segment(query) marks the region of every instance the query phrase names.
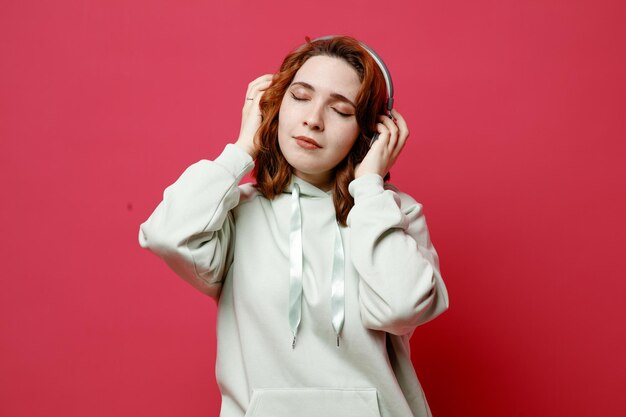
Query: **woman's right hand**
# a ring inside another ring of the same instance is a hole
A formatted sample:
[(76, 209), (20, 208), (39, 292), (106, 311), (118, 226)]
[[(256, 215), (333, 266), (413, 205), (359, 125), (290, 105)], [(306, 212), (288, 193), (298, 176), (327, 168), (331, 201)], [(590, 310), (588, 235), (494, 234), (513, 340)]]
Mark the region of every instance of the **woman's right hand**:
[(249, 83), (242, 112), (242, 121), (239, 136), (235, 144), (239, 146), (249, 153), (254, 160), (258, 152), (258, 146), (257, 132), (261, 123), (261, 115), (259, 103), (264, 91), (269, 87), (272, 81), (274, 74), (265, 74)]

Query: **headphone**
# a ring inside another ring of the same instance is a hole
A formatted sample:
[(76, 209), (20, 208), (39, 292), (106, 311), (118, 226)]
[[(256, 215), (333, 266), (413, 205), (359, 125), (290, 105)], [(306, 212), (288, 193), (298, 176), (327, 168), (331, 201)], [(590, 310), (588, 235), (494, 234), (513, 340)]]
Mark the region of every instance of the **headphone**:
[[(393, 108), (394, 96), (393, 84), (390, 72), (382, 59), (374, 50), (364, 43), (360, 41), (358, 41), (361, 47), (363, 47), (372, 57), (380, 69), (385, 80), (387, 97), (385, 105), (388, 116), (393, 119), (391, 112)], [(328, 40), (340, 36), (338, 35), (328, 35), (313, 39), (311, 43), (319, 40)], [(369, 146), (378, 138), (379, 134), (375, 133), (371, 139)]]

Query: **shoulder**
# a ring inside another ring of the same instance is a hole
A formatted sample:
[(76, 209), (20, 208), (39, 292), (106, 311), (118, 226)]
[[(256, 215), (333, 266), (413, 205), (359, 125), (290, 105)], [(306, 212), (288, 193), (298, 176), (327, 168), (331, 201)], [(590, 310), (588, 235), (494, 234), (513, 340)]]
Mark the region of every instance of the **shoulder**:
[(393, 193), (396, 200), (399, 204), (404, 211), (408, 209), (421, 211), (423, 206), (420, 202), (419, 202), (409, 194), (402, 191), (395, 185), (385, 181), (384, 186), (385, 190)]
[(265, 198), (252, 183), (246, 183), (238, 186), (240, 194), (240, 198), (239, 205), (240, 206), (244, 204), (250, 203), (259, 199), (263, 199)]

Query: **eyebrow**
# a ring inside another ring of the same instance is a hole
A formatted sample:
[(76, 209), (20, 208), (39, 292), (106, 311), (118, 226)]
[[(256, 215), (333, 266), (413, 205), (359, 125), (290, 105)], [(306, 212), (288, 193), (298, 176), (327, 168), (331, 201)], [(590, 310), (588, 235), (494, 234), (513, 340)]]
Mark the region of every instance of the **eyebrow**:
[[(331, 97), (336, 99), (347, 103), (351, 105), (356, 109), (357, 106), (350, 100), (344, 96), (338, 93), (331, 93), (330, 95)], [(292, 85), (300, 85), (312, 91), (315, 91), (315, 88), (311, 85), (307, 83), (302, 81), (297, 81), (299, 82), (293, 82)]]

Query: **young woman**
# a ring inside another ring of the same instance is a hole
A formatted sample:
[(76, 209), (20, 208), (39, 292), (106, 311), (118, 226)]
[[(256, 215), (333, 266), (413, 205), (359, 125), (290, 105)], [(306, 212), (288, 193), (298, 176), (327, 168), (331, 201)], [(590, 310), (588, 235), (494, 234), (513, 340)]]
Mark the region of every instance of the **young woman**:
[[(139, 243), (163, 258), (178, 275), (218, 302), (216, 375), (222, 396), (221, 417), (402, 417), (431, 415), (411, 362), (409, 342), (415, 327), (436, 317), (448, 307), (447, 293), (439, 271), (438, 256), (430, 241), (421, 204), (384, 181), (401, 151), (409, 134), (404, 118), (395, 110), (384, 116), (387, 92), (382, 70), (365, 47), (352, 37), (335, 37), (307, 42), (286, 57), (277, 75), (263, 75), (248, 85), (239, 138), (212, 161), (204, 160), (189, 167), (176, 182), (165, 190), (163, 200), (140, 229)], [(238, 185), (243, 176), (252, 170), (257, 184)], [(370, 137), (380, 135), (370, 146)]]

